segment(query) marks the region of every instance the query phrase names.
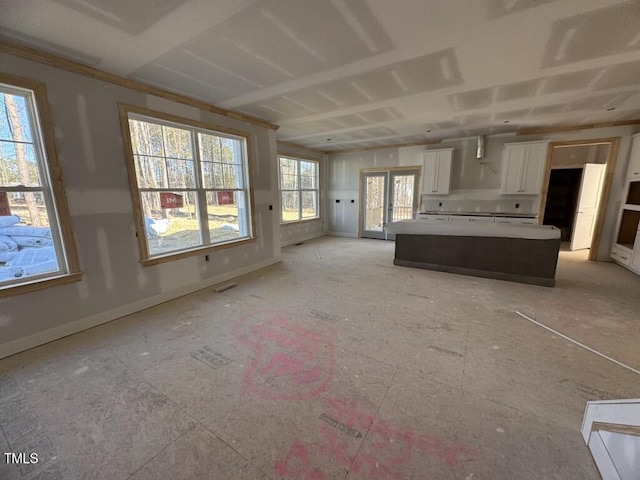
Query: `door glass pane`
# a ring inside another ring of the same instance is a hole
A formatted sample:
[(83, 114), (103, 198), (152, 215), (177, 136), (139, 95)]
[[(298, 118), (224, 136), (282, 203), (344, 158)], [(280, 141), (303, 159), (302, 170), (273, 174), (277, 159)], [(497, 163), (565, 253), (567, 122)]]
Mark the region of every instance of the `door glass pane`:
[(367, 176), (366, 180), (365, 226), (365, 230), (372, 231), (383, 231), (384, 217), (385, 176)]
[(415, 175), (411, 174), (412, 175), (393, 175), (392, 178), (393, 185), (392, 194), (392, 222), (413, 218), (414, 185)]

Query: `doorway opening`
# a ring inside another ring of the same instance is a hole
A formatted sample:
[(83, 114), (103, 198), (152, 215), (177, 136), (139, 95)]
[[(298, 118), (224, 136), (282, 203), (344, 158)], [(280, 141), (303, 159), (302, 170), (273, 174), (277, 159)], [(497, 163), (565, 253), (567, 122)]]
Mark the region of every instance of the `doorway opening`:
[(565, 169), (552, 169), (550, 173), (550, 178), (547, 196), (547, 201), (543, 221), (543, 225), (553, 225), (561, 230), (561, 241), (570, 241), (573, 229), (573, 220), (576, 207), (582, 174), (582, 168), (567, 168)]
[(420, 167), (398, 167), (386, 169), (361, 170), (360, 195), (360, 208), (359, 237), (368, 238), (394, 240), (396, 235), (386, 233), (384, 227), (388, 223), (408, 219), (414, 219), (417, 212), (419, 197), (419, 185)]
[(620, 140), (617, 136), (612, 138), (551, 143), (548, 152), (545, 178), (540, 210), (543, 224), (555, 226), (561, 230), (561, 238), (563, 242), (563, 250), (589, 250), (588, 260), (595, 260), (601, 237), (603, 221)]

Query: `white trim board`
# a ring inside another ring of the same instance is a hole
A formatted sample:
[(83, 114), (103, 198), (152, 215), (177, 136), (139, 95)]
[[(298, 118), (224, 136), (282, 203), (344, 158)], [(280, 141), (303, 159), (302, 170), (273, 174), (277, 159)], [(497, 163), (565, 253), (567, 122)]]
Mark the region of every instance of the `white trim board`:
[(325, 232), (321, 231), (323, 232), (317, 232), (303, 236), (292, 239), (288, 239), (285, 241), (281, 242), (281, 247), (284, 247), (292, 245), (298, 243), (311, 240), (317, 238), (324, 236), (325, 236)]
[(4, 343), (0, 345), (0, 359), (16, 354), (21, 352), (59, 339), (117, 319), (157, 305), (195, 292), (229, 280), (281, 262), (280, 256), (245, 267), (189, 285), (140, 300), (136, 302), (90, 316)]
[(358, 238), (357, 234), (355, 233), (341, 232), (334, 232), (330, 231), (326, 233), (326, 235), (333, 236), (343, 237), (352, 238)]
[(588, 443), (592, 428), (592, 424), (595, 422), (640, 426), (640, 398), (635, 399), (605, 400), (587, 402), (581, 430), (584, 441)]

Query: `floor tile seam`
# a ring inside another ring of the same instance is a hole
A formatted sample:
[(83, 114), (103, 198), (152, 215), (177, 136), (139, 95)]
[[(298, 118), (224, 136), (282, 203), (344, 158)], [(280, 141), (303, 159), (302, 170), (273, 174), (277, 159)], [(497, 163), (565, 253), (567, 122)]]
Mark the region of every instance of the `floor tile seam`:
[(187, 429), (169, 442), (168, 444), (163, 447), (147, 461), (133, 472), (132, 474), (127, 477), (127, 480), (131, 480), (135, 475), (143, 469), (149, 464), (153, 461), (161, 454), (171, 446), (174, 444), (184, 436), (191, 432), (196, 427), (192, 427)]
[(554, 425), (561, 428), (566, 428), (579, 433), (580, 431), (581, 425), (559, 422), (547, 416), (545, 416), (537, 412), (529, 410), (525, 410), (512, 405), (507, 404), (495, 399), (490, 398), (468, 390), (462, 392), (464, 396), (468, 396), (486, 401), (501, 408), (506, 408), (521, 416), (535, 417), (537, 420), (547, 424)]
[(193, 423), (181, 432), (162, 448), (146, 462), (133, 472), (127, 479), (128, 480), (132, 478), (148, 464), (158, 457), (160, 454), (174, 444), (185, 435), (191, 432), (198, 426), (199, 426), (205, 429), (207, 428), (191, 414), (168, 395), (147, 379), (141, 374), (135, 371), (130, 367), (114, 353), (114, 359), (118, 362), (133, 375), (151, 387), (168, 400), (177, 410), (181, 412)]
[[(385, 365), (386, 366), (394, 369), (397, 368), (397, 365), (388, 363), (384, 361), (374, 358), (360, 352), (350, 350), (350, 353), (360, 356), (368, 360)], [(349, 346), (350, 347), (355, 341), (355, 339), (354, 339)]]
[[(134, 371), (123, 361), (119, 358), (115, 357), (118, 362), (119, 362), (132, 373), (157, 391), (186, 416), (197, 425), (201, 427), (211, 434), (229, 448), (237, 454), (248, 463), (254, 467), (264, 475), (271, 479), (265, 472), (228, 443), (214, 431), (208, 427), (185, 408), (142, 375)], [(173, 440), (170, 444), (163, 448), (163, 450), (175, 442), (185, 434), (193, 430), (196, 427), (192, 427), (187, 429)]]
[(198, 422), (199, 425), (216, 438), (250, 465), (257, 469), (261, 474), (272, 480), (274, 479), (270, 476), (261, 468), (235, 448), (219, 435), (213, 429), (202, 423)]
[(467, 360), (468, 343), (469, 339), (469, 335), (470, 325), (469, 326), (470, 319), (467, 323), (466, 334), (465, 344), (464, 357), (463, 368), (460, 388), (464, 394), (464, 381), (466, 372)]
[(387, 388), (374, 414), (370, 424), (367, 429), (357, 450), (354, 456), (350, 466), (344, 478), (347, 479), (349, 475), (352, 470), (354, 464), (357, 459), (362, 448), (368, 436), (371, 427), (377, 418), (380, 410), (393, 384), (393, 380), (394, 380), (397, 373), (398, 368), (396, 367), (393, 375), (388, 387)]

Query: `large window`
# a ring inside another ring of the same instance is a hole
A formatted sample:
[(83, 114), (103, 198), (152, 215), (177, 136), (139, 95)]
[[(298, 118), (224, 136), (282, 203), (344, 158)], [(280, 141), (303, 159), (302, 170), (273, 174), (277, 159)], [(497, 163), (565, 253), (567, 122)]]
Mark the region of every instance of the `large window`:
[(203, 124), (133, 107), (121, 106), (126, 134), (130, 141), (128, 154), (134, 204), (138, 215), (138, 237), (141, 248), (143, 263), (153, 263), (203, 249), (247, 240), (253, 237), (247, 154), (247, 137), (238, 132), (234, 133), (215, 131)]
[(69, 226), (67, 208), (53, 146), (53, 132), (43, 130), (49, 123), (44, 86), (39, 83), (0, 74), (0, 294), (12, 294), (42, 288), (51, 284), (79, 279), (77, 259)]
[(281, 222), (286, 223), (319, 218), (318, 200), (319, 196), (319, 184), (318, 180), (319, 162), (279, 156), (279, 180), (281, 195)]

